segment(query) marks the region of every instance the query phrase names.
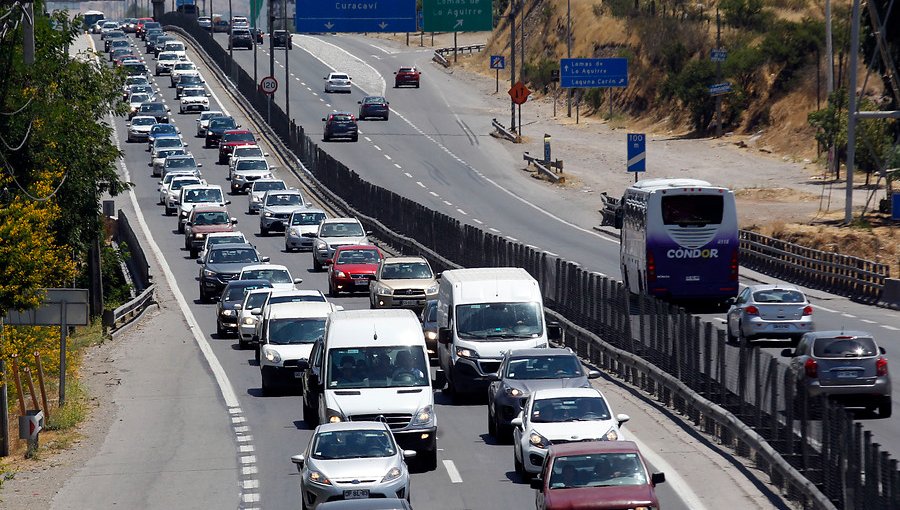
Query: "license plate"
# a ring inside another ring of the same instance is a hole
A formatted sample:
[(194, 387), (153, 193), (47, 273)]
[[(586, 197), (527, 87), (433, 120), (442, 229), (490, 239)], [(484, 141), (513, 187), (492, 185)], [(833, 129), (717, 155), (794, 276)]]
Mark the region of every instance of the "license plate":
[(685, 281), (700, 281), (700, 277), (698, 276), (686, 276), (685, 279)]
[(369, 498), (369, 489), (355, 489), (353, 490), (344, 490), (344, 499), (364, 499)]
[(299, 379), (302, 378), (302, 372), (301, 372), (297, 371), (299, 372), (294, 372), (294, 377), (295, 379)]
[(774, 329), (788, 329), (790, 325), (786, 324), (775, 324), (773, 325)]
[(418, 305), (418, 301), (416, 300), (401, 300), (401, 306), (414, 306)]
[(841, 372), (837, 372), (837, 378), (844, 379), (853, 379), (858, 377), (858, 372), (856, 371), (839, 371)]
[(354, 283), (355, 285), (360, 286), (368, 286), (369, 282), (368, 280), (355, 280)]

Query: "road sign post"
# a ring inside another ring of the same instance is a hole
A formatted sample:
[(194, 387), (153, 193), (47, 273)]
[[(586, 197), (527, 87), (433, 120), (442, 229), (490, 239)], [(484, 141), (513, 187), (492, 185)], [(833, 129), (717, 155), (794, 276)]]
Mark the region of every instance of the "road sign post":
[(296, 0), (295, 25), (297, 33), (345, 32), (416, 32), (416, 0), (396, 0), (376, 2), (327, 2), (319, 0)]
[(629, 133), (627, 136), (627, 172), (634, 172), (636, 183), (638, 179), (638, 173), (642, 173), (646, 171), (646, 135), (642, 133)]
[(496, 74), (496, 82), (495, 93), (499, 93), (499, 70), (505, 69), (505, 57), (501, 55), (491, 55), (490, 60), (490, 68), (495, 70)]
[(423, 12), (424, 30), (430, 32), (458, 32), (489, 31), (493, 29), (493, 0), (423, 0), (422, 7)]
[(518, 136), (521, 140), (521, 105), (526, 102), (531, 92), (521, 81), (518, 81), (509, 89), (508, 94), (510, 95), (513, 104), (518, 106), (519, 112), (519, 123)]

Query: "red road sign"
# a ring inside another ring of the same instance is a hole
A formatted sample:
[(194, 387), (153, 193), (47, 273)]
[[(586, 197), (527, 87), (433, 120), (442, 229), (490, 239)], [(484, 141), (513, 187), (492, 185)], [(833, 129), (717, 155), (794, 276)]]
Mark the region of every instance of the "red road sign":
[(526, 102), (528, 97), (531, 92), (521, 81), (517, 81), (509, 90), (508, 93), (512, 99), (513, 103), (520, 105)]
[(268, 76), (261, 79), (259, 86), (260, 90), (264, 93), (269, 95), (273, 94), (278, 90), (278, 84), (277, 79), (271, 76)]

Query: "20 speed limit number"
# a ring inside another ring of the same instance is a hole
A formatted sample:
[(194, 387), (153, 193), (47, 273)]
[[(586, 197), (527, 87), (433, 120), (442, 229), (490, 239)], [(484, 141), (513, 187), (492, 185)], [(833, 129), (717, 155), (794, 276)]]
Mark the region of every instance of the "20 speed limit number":
[(259, 84), (259, 87), (262, 92), (266, 94), (273, 94), (277, 91), (278, 87), (278, 82), (275, 77), (270, 76), (262, 78)]

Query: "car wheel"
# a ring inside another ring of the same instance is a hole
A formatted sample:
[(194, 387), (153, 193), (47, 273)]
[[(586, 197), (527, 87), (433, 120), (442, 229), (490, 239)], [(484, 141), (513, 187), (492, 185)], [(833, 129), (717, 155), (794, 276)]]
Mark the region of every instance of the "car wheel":
[(269, 229), (265, 228), (264, 226), (260, 225), (260, 235), (263, 236), (268, 236), (269, 234)]
[(340, 293), (341, 292), (337, 289), (329, 282), (329, 295), (332, 297), (338, 297)]
[(305, 397), (302, 400), (303, 419), (309, 426), (316, 426), (318, 421), (318, 417), (316, 412), (313, 408), (309, 406)]
[(239, 350), (243, 350), (247, 349), (248, 345), (248, 343), (247, 342), (243, 340), (243, 338), (239, 336), (238, 343)]
[(190, 249), (189, 247), (190, 258), (197, 258), (198, 254), (198, 250), (192, 247)]
[(183, 234), (184, 232), (184, 225), (179, 220), (177, 224), (177, 231), (179, 234)]
[(490, 410), (490, 405), (489, 407), (487, 420), (488, 422), (488, 434), (496, 439), (497, 435), (497, 429), (496, 422), (493, 416), (493, 414)]
[(255, 346), (254, 358), (257, 363), (261, 362), (260, 361), (261, 353), (261, 347), (258, 345)]
[(358, 135), (354, 135), (351, 137), (351, 141), (353, 142), (357, 142), (358, 140)]
[(199, 294), (199, 301), (202, 303), (207, 303), (210, 301), (208, 297), (201, 287)]
[(419, 88), (419, 83), (417, 82), (415, 86), (415, 88), (419, 89), (417, 88)]
[(890, 418), (892, 414), (892, 403), (890, 397), (883, 397), (878, 407), (878, 414), (880, 418)]
[(731, 344), (735, 344), (738, 342), (738, 338), (732, 333), (730, 325), (729, 326), (726, 321), (726, 335), (727, 343)]
[(165, 209), (165, 214), (166, 216), (170, 216), (173, 214), (174, 210), (166, 206)]
[(315, 256), (313, 256), (313, 268), (315, 272), (319, 272), (322, 270), (322, 266), (319, 262)]
[(223, 338), (225, 335), (225, 331), (220, 322), (217, 319), (216, 324), (216, 333), (219, 338)]
[(531, 478), (530, 477), (529, 473), (525, 470), (524, 465), (522, 460), (514, 454), (514, 465), (516, 473), (524, 480), (527, 481)]
[(389, 120), (389, 114), (387, 114), (382, 118), (386, 121)]
[(271, 385), (269, 380), (266, 376), (264, 372), (261, 372), (261, 389), (263, 395), (267, 395), (271, 394), (272, 390)]
[(437, 467), (437, 448), (424, 452), (421, 460), (423, 469), (430, 471), (434, 471)]

